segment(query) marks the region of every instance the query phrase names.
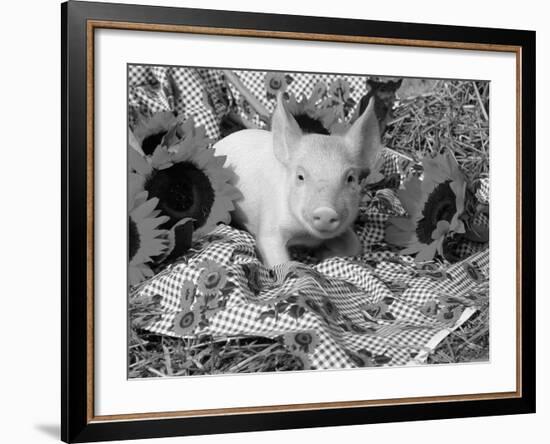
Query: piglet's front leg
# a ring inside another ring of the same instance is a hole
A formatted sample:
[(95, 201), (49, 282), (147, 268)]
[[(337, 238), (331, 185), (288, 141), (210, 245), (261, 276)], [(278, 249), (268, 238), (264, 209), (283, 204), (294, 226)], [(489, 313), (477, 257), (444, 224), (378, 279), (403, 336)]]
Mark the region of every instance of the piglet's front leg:
[(274, 267), (276, 265), (290, 261), (290, 257), (286, 245), (286, 243), (282, 237), (276, 234), (262, 235), (261, 233), (257, 236), (256, 243), (262, 260), (265, 265), (270, 268)]
[(353, 230), (350, 228), (339, 236), (331, 239), (326, 240), (317, 252), (317, 257), (322, 260), (332, 257), (339, 257), (356, 256), (362, 253), (361, 242)]

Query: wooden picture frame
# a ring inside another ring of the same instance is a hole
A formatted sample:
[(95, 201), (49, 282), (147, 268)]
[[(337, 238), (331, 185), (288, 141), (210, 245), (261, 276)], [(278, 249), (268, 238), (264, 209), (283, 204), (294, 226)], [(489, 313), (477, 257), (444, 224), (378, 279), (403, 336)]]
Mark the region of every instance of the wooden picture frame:
[[(535, 32), (526, 31), (267, 14), (69, 1), (61, 6), (62, 30), (62, 312), (62, 400), (61, 433), (64, 442), (80, 442), (281, 429), (527, 413), (535, 412)], [(94, 31), (104, 28), (145, 32), (150, 31), (286, 39), (370, 44), (512, 53), (516, 55), (517, 136), (516, 141), (517, 171), (509, 171), (517, 180), (517, 249), (516, 268), (518, 277), (516, 292), (517, 310), (516, 329), (517, 335), (516, 390), (508, 392), (358, 401), (347, 401), (238, 408), (95, 416), (94, 411), (94, 39)]]

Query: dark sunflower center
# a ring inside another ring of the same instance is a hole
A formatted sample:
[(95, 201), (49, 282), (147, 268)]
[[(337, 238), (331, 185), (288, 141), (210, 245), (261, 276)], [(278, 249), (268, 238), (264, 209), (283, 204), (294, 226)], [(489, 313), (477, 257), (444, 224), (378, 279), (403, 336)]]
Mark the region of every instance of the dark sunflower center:
[(203, 225), (209, 216), (215, 197), (214, 191), (207, 175), (190, 162), (181, 162), (163, 170), (156, 170), (146, 182), (145, 187), (151, 197), (157, 197), (159, 201), (159, 208), (171, 219), (165, 224), (169, 227), (173, 226), (177, 221), (187, 217), (195, 219), (194, 224), (195, 229)]
[(272, 78), (269, 83), (271, 89), (277, 90), (282, 87), (282, 82), (280, 79), (276, 78)]
[(142, 149), (145, 155), (152, 155), (157, 146), (162, 142), (162, 140), (167, 133), (167, 131), (162, 131), (162, 132), (148, 136), (143, 140), (142, 145)]
[(428, 198), (422, 211), (423, 218), (417, 223), (416, 233), (419, 240), (425, 244), (429, 244), (433, 242), (432, 234), (437, 227), (438, 221), (446, 221), (450, 223), (457, 211), (456, 204), (456, 196), (450, 186), (451, 181), (449, 180), (436, 186)]
[(129, 217), (128, 233), (129, 241), (129, 260), (131, 261), (139, 249), (140, 245), (139, 231), (135, 222)]
[(195, 319), (195, 314), (192, 312), (187, 312), (184, 316), (183, 315), (179, 321), (179, 326), (182, 328), (187, 328), (192, 325)]
[(297, 333), (295, 337), (295, 341), (300, 345), (310, 345), (313, 339), (311, 335), (307, 333)]
[(205, 282), (205, 286), (208, 288), (213, 288), (220, 282), (221, 278), (220, 274), (217, 272), (210, 272), (206, 277)]
[(444, 318), (448, 320), (448, 319), (452, 319), (454, 317), (454, 313), (452, 311), (448, 311), (443, 314), (443, 316)]
[(305, 113), (301, 113), (294, 116), (295, 119), (302, 131), (307, 134), (312, 133), (327, 135), (330, 135), (329, 131), (325, 128), (321, 122)]

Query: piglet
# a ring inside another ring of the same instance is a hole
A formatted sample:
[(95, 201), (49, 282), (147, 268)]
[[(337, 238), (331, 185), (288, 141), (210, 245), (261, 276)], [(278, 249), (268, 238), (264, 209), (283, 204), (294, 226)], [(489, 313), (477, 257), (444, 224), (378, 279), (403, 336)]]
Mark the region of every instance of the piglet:
[(233, 222), (255, 236), (259, 253), (265, 265), (269, 267), (289, 261), (288, 247), (298, 245), (315, 248), (320, 259), (335, 256), (352, 256), (360, 253), (360, 241), (352, 230), (352, 225), (357, 215), (360, 197), (359, 180), (372, 169), (381, 151), (379, 126), (374, 111), (374, 100), (370, 100), (370, 104), (345, 133), (341, 135), (304, 134), (291, 114), (286, 110), (283, 98), (279, 93), (271, 124), (271, 130), (248, 129), (236, 132), (221, 140), (215, 146), (216, 154), (227, 156), (227, 164), (235, 173), (234, 185), (241, 191), (242, 197), (236, 204), (236, 209), (232, 216)]

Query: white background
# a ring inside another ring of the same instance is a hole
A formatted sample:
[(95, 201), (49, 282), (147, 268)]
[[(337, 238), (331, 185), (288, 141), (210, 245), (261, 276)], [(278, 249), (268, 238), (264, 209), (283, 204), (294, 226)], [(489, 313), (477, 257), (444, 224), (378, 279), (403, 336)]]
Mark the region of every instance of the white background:
[[(508, 197), (515, 194), (516, 184), (509, 174), (515, 170), (515, 80), (516, 62), (514, 54), (412, 48), (357, 44), (346, 45), (323, 42), (290, 42), (283, 40), (136, 32), (100, 29), (96, 34), (95, 107), (96, 123), (96, 257), (97, 275), (95, 301), (96, 415), (167, 411), (356, 400), (515, 391), (515, 311), (515, 262), (508, 259), (516, 255), (506, 240), (515, 237), (515, 207)], [(219, 375), (215, 377), (127, 380), (127, 339), (126, 266), (126, 244), (120, 241), (126, 230), (126, 186), (125, 182), (126, 152), (114, 148), (126, 145), (126, 62), (230, 66), (245, 68), (284, 69), (354, 73), (491, 79), (491, 142), (493, 155), (491, 159), (491, 189), (499, 192), (491, 192), (491, 229), (499, 231), (491, 247), (491, 354), (489, 363), (406, 368), (364, 369), (299, 373), (239, 375)]]
[[(0, 437), (6, 443), (30, 443), (53, 442), (57, 439), (59, 416), (59, 223), (60, 204), (59, 189), (60, 165), (59, 144), (59, 3), (53, 0), (11, 2), (4, 7), (1, 46), (2, 120), (0, 190), (2, 201), (0, 216), (0, 241), (2, 268), (2, 356), (0, 363), (1, 422)], [(255, 1), (172, 1), (156, 2), (149, 0), (150, 4), (187, 6), (361, 18), (499, 27), (536, 29), (538, 33), (537, 67), (537, 124), (538, 222), (538, 375), (548, 374), (549, 365), (546, 340), (550, 332), (544, 314), (550, 307), (545, 297), (549, 289), (543, 280), (548, 263), (543, 260), (543, 252), (548, 246), (548, 234), (542, 230), (550, 213), (546, 206), (549, 189), (544, 168), (549, 163), (547, 125), (550, 114), (545, 109), (548, 93), (550, 38), (547, 21), (548, 13), (542, 9), (543, 2), (525, 1), (518, 3), (463, 1), (447, 4), (435, 1), (414, 2), (395, 0), (389, 3), (346, 1), (331, 2), (279, 1), (266, 4)], [(493, 418), (484, 418), (302, 430), (160, 440), (154, 442), (211, 443), (217, 442), (250, 443), (261, 441), (267, 443), (315, 441), (320, 442), (396, 442), (455, 443), (492, 441), (515, 442), (540, 434), (544, 437), (550, 417), (547, 378), (538, 377), (538, 411), (537, 415)]]

